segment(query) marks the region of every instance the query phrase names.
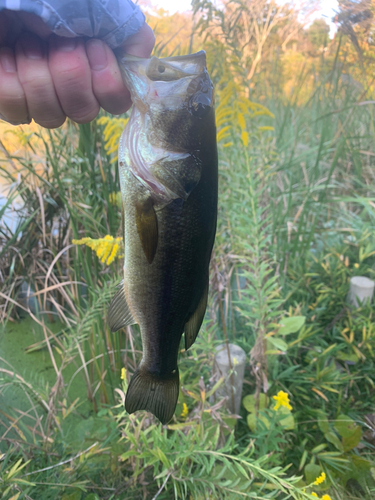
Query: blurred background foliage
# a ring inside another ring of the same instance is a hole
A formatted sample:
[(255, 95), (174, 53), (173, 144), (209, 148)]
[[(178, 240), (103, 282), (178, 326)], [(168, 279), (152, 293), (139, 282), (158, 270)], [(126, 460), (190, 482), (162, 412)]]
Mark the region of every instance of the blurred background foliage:
[[(15, 128), (0, 122), (0, 166), (4, 196), (0, 211), (0, 309), (2, 324), (0, 339), (0, 492), (6, 500), (59, 498), (65, 500), (180, 498), (372, 499), (375, 494), (375, 331), (371, 304), (352, 310), (346, 301), (351, 276), (375, 277), (374, 20), (374, 0), (341, 0), (334, 20), (338, 32), (330, 39), (328, 23), (314, 17), (317, 4), (232, 0), (217, 5), (208, 0), (194, 1), (191, 13), (170, 15), (161, 9), (147, 10), (147, 17), (156, 34), (155, 56), (181, 55), (204, 48), (207, 52), (208, 69), (215, 84), (220, 171), (220, 192), (218, 231), (211, 265), (210, 298), (205, 323), (193, 348), (180, 354), (181, 390), (175, 417), (168, 426), (161, 426), (150, 414), (127, 415), (122, 407), (127, 384), (142, 355), (138, 327), (110, 335), (105, 320), (108, 303), (121, 276), (122, 260), (120, 245), (115, 259), (104, 259), (114, 246), (97, 255), (92, 241), (119, 242), (122, 235), (116, 145), (127, 118), (104, 115), (90, 124), (78, 126), (69, 121), (58, 130), (46, 131), (33, 124)], [(228, 340), (241, 346), (248, 355), (240, 418), (227, 413), (224, 402), (214, 396), (218, 387), (211, 378), (215, 347)], [(71, 242), (91, 237), (91, 248)]]

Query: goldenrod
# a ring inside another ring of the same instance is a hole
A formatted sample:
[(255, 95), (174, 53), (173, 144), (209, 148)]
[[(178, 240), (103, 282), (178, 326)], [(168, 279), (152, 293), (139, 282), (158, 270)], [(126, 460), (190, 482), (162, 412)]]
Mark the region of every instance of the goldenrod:
[(96, 252), (96, 254), (102, 263), (111, 264), (118, 255), (121, 247), (122, 242), (122, 238), (115, 238), (111, 235), (107, 235), (103, 238), (97, 239), (93, 239), (89, 237), (85, 237), (79, 240), (72, 239), (72, 243), (74, 244), (87, 246)]
[(326, 475), (323, 471), (320, 476), (315, 480), (314, 485), (318, 485), (324, 482), (326, 478)]
[(292, 410), (292, 406), (291, 406), (289, 401), (289, 397), (287, 393), (283, 391), (279, 391), (277, 395), (272, 397), (276, 402), (276, 404), (274, 408), (272, 408), (276, 411), (281, 407), (285, 407), (289, 409), (290, 410)]

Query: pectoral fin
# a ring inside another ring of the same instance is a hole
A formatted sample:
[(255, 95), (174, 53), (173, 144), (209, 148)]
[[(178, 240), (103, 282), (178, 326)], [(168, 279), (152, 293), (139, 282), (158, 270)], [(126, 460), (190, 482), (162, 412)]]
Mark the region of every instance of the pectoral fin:
[(119, 288), (112, 300), (107, 315), (107, 323), (112, 333), (119, 330), (120, 328), (131, 325), (137, 323), (133, 318), (126, 300), (125, 292), (124, 287), (124, 280), (122, 280), (118, 286)]
[(207, 305), (208, 295), (208, 278), (205, 288), (200, 301), (196, 310), (185, 325), (185, 349), (188, 350), (192, 345), (195, 341), (204, 318), (205, 313)]
[(137, 230), (145, 256), (150, 264), (152, 263), (155, 256), (158, 240), (158, 226), (157, 217), (154, 209), (152, 199), (148, 199), (142, 203), (136, 203), (136, 222)]

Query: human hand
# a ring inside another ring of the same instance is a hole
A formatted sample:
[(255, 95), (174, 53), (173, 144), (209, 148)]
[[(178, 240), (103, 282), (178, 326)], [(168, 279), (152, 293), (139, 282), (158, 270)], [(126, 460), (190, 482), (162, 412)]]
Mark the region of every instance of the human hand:
[[(116, 59), (112, 51), (103, 41), (96, 39), (85, 41), (81, 38), (73, 38), (59, 37), (51, 33), (41, 19), (31, 14), (0, 11), (0, 115), (13, 124), (29, 123), (32, 119), (45, 128), (55, 128), (61, 126), (67, 117), (78, 123), (88, 123), (96, 117), (101, 107), (112, 114), (124, 113), (131, 106), (130, 93), (123, 83)], [(127, 53), (141, 57), (149, 57), (154, 45), (154, 34), (148, 25), (144, 24), (138, 33), (127, 39), (122, 48)]]

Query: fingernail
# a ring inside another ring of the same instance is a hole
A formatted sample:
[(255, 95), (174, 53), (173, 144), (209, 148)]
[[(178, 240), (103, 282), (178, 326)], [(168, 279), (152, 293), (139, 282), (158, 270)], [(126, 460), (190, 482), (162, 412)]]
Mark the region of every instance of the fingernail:
[(21, 39), (20, 43), (23, 51), (26, 58), (33, 60), (35, 60), (42, 59), (43, 55), (42, 48), (40, 41), (35, 37), (33, 36), (25, 36), (25, 37)]
[(13, 51), (9, 48), (4, 47), (0, 49), (0, 59), (1, 65), (4, 71), (8, 73), (16, 73), (17, 70), (15, 60), (13, 55)]
[(87, 55), (91, 69), (96, 71), (105, 69), (108, 65), (107, 54), (105, 49), (104, 44), (101, 40), (93, 39), (86, 42), (86, 49)]
[(58, 51), (64, 52), (68, 52), (72, 51), (76, 48), (77, 44), (77, 38), (57, 37), (57, 35), (54, 39), (55, 46)]

